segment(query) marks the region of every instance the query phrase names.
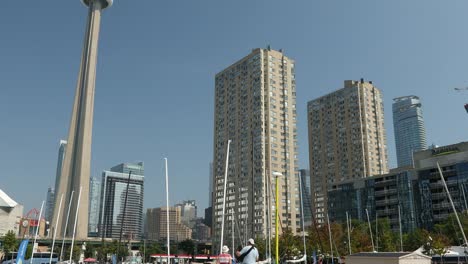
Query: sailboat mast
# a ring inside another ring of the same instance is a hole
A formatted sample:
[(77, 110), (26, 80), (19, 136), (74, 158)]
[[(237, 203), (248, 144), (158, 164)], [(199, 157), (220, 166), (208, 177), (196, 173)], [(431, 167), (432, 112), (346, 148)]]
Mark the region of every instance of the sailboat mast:
[(368, 210), (367, 208), (365, 209), (366, 213), (368, 222), (369, 230), (370, 233), (372, 246), (373, 252), (375, 252), (375, 250), (373, 238), (371, 226), (370, 221)]
[(54, 250), (55, 243), (57, 232), (57, 228), (60, 218), (60, 214), (62, 205), (63, 197), (63, 193), (62, 193), (59, 204), (59, 206), (56, 217), (56, 221), (54, 230), (53, 241), (52, 243), (50, 256), (49, 260), (49, 264), (53, 263), (52, 262), (52, 258)]
[(227, 146), (226, 159), (225, 168), (224, 187), (222, 213), (221, 235), (220, 240), (220, 248), (219, 252), (220, 254), (222, 253), (223, 241), (224, 232), (225, 212), (226, 197), (227, 185), (228, 168), (229, 156), (229, 151), (231, 140), (228, 140)]
[(30, 263), (33, 263), (35, 248), (37, 238), (39, 229), (40, 229), (40, 225), (42, 213), (44, 205), (44, 201), (42, 201), (40, 212), (37, 221), (37, 225), (34, 239), (32, 251), (31, 256)]
[(72, 202), (74, 193), (74, 189), (71, 193), (70, 198), (68, 209), (67, 216), (65, 224), (65, 226), (62, 238), (61, 253), (60, 251), (59, 261), (63, 260), (62, 259), (64, 247), (64, 241), (66, 234), (67, 226), (68, 228), (69, 217), (71, 209)]
[(351, 247), (350, 232), (350, 225), (348, 212), (346, 211), (347, 228), (348, 243), (349, 253), (350, 256), (352, 254)]
[(463, 236), (465, 246), (466, 245), (468, 245), (468, 242), (464, 232), (463, 228), (459, 219), (458, 214), (454, 205), (452, 198), (445, 181), (442, 171), (438, 162), (437, 161), (437, 165), (441, 179), (445, 188), (448, 197), (454, 213), (458, 224), (460, 229)]
[(402, 253), (403, 251), (403, 246), (402, 235), (402, 231), (401, 214), (401, 210), (400, 205), (398, 205), (398, 209), (399, 225), (400, 241), (400, 249)]
[[(82, 189), (82, 186), (80, 186), (79, 194), (78, 195), (77, 206), (75, 216), (74, 226), (73, 231), (70, 253), (69, 263), (72, 263), (73, 249), (75, 238), (77, 224), (77, 220), (80, 206), (80, 202)], [(32, 261), (31, 262), (32, 264)]]
[(332, 244), (332, 236), (330, 224), (329, 217), (327, 213), (327, 221), (329, 234), (330, 250), (331, 256), (331, 260), (332, 264), (334, 263), (333, 247)]
[(375, 221), (376, 227), (375, 226), (376, 230), (375, 230), (376, 232), (376, 250), (378, 251), (379, 248), (378, 243), (378, 215), (376, 210), (376, 217)]
[(233, 258), (234, 256), (235, 258), (235, 247), (234, 230), (234, 208), (231, 208), (231, 234), (232, 246), (231, 250)]
[(169, 206), (169, 188), (168, 183), (169, 185), (168, 178), (168, 169), (167, 158), (164, 158), (165, 162), (165, 171), (166, 191), (166, 218), (167, 232), (166, 237), (167, 235), (167, 259), (167, 263), (170, 263), (170, 234), (169, 215), (170, 211)]
[(279, 192), (278, 175), (276, 175), (275, 180), (275, 220), (275, 242), (276, 242), (275, 246), (276, 260), (276, 264), (279, 264), (279, 219), (279, 213), (278, 209), (279, 205)]
[[(299, 174), (299, 188), (300, 194), (301, 208), (300, 206), (301, 212), (301, 218), (302, 230), (303, 242), (304, 252), (304, 256), (307, 256), (306, 247), (305, 230), (304, 218), (303, 201), (302, 183), (302, 176), (303, 175)], [(307, 264), (307, 261), (306, 262)]]

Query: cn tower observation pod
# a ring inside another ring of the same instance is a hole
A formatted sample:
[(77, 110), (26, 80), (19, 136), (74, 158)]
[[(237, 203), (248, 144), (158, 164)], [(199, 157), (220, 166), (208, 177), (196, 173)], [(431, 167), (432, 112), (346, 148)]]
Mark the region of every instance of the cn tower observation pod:
[(84, 5), (89, 6), (91, 2), (99, 2), (101, 5), (101, 9), (104, 9), (108, 7), (112, 6), (113, 2), (113, 0), (81, 0), (81, 1)]

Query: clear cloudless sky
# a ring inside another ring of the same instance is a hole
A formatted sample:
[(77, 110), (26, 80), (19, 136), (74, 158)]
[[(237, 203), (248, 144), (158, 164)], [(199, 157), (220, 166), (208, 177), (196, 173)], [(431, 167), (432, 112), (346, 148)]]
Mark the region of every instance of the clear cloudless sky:
[[(452, 88), (468, 86), (468, 2), (463, 0), (442, 1), (434, 0), (400, 0), (386, 1), (364, 0), (343, 1), (307, 0), (250, 0), (230, 1), (208, 0), (115, 0), (114, 5), (103, 12), (100, 37), (95, 102), (91, 176), (100, 177), (102, 171), (122, 162), (145, 161), (145, 208), (163, 206), (165, 202), (163, 158), (169, 159), (170, 193), (171, 204), (187, 199), (196, 199), (200, 209), (207, 207), (209, 167), (213, 150), (214, 75), (247, 54), (253, 49), (270, 45), (274, 49), (282, 48), (287, 56), (296, 60), (297, 94), (300, 168), (308, 168), (306, 102), (342, 87), (344, 80), (364, 78), (372, 81), (384, 94), (386, 134), (391, 168), (396, 166), (391, 106), (393, 98), (413, 94), (421, 97), (429, 144), (445, 145), (467, 140), (468, 116), (462, 106), (468, 102), (468, 92), (456, 92)], [(54, 186), (59, 140), (66, 139), (77, 77), (87, 11), (79, 0), (50, 0), (46, 1), (0, 1), (0, 187), (15, 200), (25, 205), (25, 212), (34, 207), (38, 208), (46, 196), (47, 186)]]

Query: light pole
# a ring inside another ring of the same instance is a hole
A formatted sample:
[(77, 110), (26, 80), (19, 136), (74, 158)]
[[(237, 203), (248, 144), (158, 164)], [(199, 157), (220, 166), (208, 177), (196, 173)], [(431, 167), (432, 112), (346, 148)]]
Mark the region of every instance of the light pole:
[(276, 264), (279, 264), (279, 234), (278, 236), (279, 230), (279, 209), (278, 211), (279, 205), (279, 187), (278, 180), (279, 176), (283, 176), (283, 174), (279, 172), (272, 172), (273, 176), (275, 176), (275, 247), (276, 261), (275, 259)]

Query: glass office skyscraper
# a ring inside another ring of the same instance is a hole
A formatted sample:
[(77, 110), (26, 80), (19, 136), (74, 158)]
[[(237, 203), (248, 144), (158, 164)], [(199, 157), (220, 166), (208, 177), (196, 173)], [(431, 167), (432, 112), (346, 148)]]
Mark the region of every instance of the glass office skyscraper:
[(90, 192), (89, 197), (89, 209), (88, 232), (88, 237), (96, 237), (98, 234), (98, 230), (100, 206), (99, 204), (100, 200), (101, 192), (101, 181), (96, 177), (91, 177), (90, 180), (90, 184), (89, 188)]
[(397, 161), (398, 167), (413, 165), (413, 152), (427, 149), (426, 135), (420, 100), (417, 96), (412, 95), (410, 96), (406, 96), (395, 98), (392, 106), (393, 114), (394, 131), (397, 157)]
[[(141, 238), (142, 230), (143, 213), (144, 175), (144, 166), (142, 161), (138, 163), (124, 163), (114, 167), (109, 171), (103, 171), (102, 178), (100, 212), (99, 236), (105, 238), (112, 238), (117, 239), (119, 238), (121, 226), (123, 225), (123, 238), (130, 240), (137, 240)], [(128, 183), (128, 196), (126, 195), (127, 187)], [(127, 202), (125, 208), (125, 199), (127, 196)], [(130, 181), (128, 179), (130, 174)]]

